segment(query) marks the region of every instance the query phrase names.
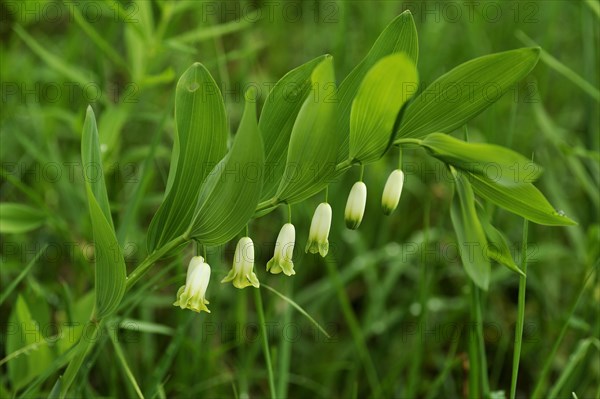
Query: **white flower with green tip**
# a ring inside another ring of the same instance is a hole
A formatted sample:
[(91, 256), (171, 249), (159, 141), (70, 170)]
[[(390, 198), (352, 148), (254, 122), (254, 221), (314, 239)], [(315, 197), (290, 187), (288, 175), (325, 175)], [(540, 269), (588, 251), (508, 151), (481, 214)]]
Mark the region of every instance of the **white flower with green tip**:
[(254, 245), (252, 240), (248, 237), (242, 237), (238, 242), (235, 250), (232, 268), (226, 277), (220, 282), (222, 283), (231, 282), (237, 288), (242, 289), (249, 286), (253, 286), (259, 288), (260, 284), (256, 275), (253, 271), (254, 261)]
[(348, 228), (353, 230), (358, 228), (361, 223), (364, 213), (366, 204), (367, 192), (367, 188), (364, 182), (360, 181), (354, 184), (349, 194), (345, 210), (345, 221)]
[(292, 260), (295, 238), (295, 229), (292, 223), (286, 223), (282, 228), (277, 238), (275, 247), (274, 256), (267, 264), (266, 270), (273, 274), (278, 274), (282, 272), (287, 275), (290, 276), (295, 274), (294, 267)]
[(332, 217), (332, 207), (327, 203), (322, 203), (318, 205), (313, 216), (310, 228), (308, 241), (304, 252), (319, 253), (323, 258), (327, 255), (329, 247), (328, 236), (329, 235)]
[(194, 256), (190, 261), (187, 272), (185, 285), (181, 286), (177, 293), (177, 300), (172, 304), (183, 309), (187, 308), (196, 312), (204, 311), (210, 314), (210, 310), (205, 306), (210, 303), (205, 297), (207, 288), (210, 280), (211, 270), (210, 266), (204, 262), (204, 258), (200, 256)]
[(383, 191), (382, 198), (382, 206), (384, 214), (387, 215), (391, 214), (396, 208), (399, 202), (401, 196), (404, 180), (404, 173), (399, 169), (395, 169), (389, 176), (387, 180)]

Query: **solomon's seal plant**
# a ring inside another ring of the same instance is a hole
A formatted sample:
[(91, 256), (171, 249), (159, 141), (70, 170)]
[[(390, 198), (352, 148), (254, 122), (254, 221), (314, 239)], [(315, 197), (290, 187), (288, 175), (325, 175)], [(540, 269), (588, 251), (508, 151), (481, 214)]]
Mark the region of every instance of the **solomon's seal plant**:
[[(158, 260), (181, 250), (184, 245), (193, 242), (204, 248), (222, 245), (240, 236), (248, 224), (283, 205), (291, 206), (324, 191), (333, 180), (356, 165), (363, 169), (384, 156), (393, 147), (425, 149), (423, 153), (444, 163), (451, 173), (455, 190), (450, 211), (465, 271), (476, 287), (486, 290), (490, 281), (490, 258), (518, 273), (523, 273), (514, 263), (501, 234), (477, 212), (480, 202), (489, 202), (541, 225), (566, 225), (575, 223), (554, 209), (533, 183), (541, 172), (530, 160), (516, 152), (493, 144), (470, 142), (449, 135), (492, 104), (502, 94), (527, 75), (538, 62), (539, 48), (523, 48), (501, 52), (474, 59), (456, 67), (440, 77), (418, 94), (418, 39), (411, 13), (405, 11), (387, 26), (363, 60), (342, 80), (334, 76), (334, 58), (330, 55), (320, 56), (287, 73), (270, 91), (258, 116), (253, 89), (247, 92), (244, 112), (237, 131), (231, 140), (223, 98), (215, 80), (201, 62), (191, 65), (180, 78), (175, 89), (175, 138), (164, 198), (149, 227), (147, 237), (148, 256), (128, 275), (112, 219), (106, 188), (103, 179), (86, 178), (86, 189), (96, 251), (95, 308), (89, 323), (91, 332), (100, 329), (107, 317), (115, 313), (128, 292)], [(190, 262), (185, 283), (176, 294), (175, 306), (208, 313), (206, 295), (211, 275), (210, 260), (196, 255)], [(277, 238), (273, 258), (265, 265), (257, 265), (257, 271), (293, 276), (296, 272), (292, 258), (297, 233), (289, 215)], [(254, 270), (254, 244), (247, 233), (238, 241), (231, 271), (223, 280), (239, 288), (260, 286)], [(344, 205), (324, 202), (317, 207), (310, 228), (306, 250), (328, 256), (328, 238), (332, 217)], [(88, 108), (83, 129), (81, 152), (83, 164), (103, 164), (94, 112)], [(359, 228), (365, 212), (368, 180), (364, 182), (362, 177), (351, 189), (345, 209), (346, 225), (352, 229)], [(60, 385), (60, 396), (65, 397), (94, 340), (82, 340), (73, 352)], [(398, 206), (404, 178), (400, 170), (391, 171), (380, 200), (385, 214), (391, 213)], [(444, 101), (440, 93), (477, 82), (479, 86), (451, 102)], [(498, 96), (491, 100), (482, 88), (493, 85)], [(493, 242), (492, 251), (471, 251), (473, 244), (485, 249)], [(291, 85), (295, 88), (293, 102), (285, 94)]]

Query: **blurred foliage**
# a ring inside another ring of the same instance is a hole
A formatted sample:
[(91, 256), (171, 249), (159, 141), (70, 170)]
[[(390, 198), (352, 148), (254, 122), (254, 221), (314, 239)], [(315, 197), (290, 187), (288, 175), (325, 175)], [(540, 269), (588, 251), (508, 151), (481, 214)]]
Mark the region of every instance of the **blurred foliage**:
[[(173, 104), (176, 79), (196, 60), (206, 65), (222, 90), (232, 131), (237, 130), (244, 106), (244, 91), (254, 84), (262, 102), (271, 86), (287, 71), (322, 54), (332, 53), (338, 81), (358, 63), (386, 24), (406, 8), (412, 10), (419, 34), (419, 74), (422, 88), (458, 64), (480, 55), (531, 45), (522, 41), (528, 36), (568, 70), (542, 61), (524, 81), (469, 124), (470, 139), (509, 146), (545, 168), (538, 187), (579, 226), (557, 228), (530, 224), (525, 329), (518, 390), (520, 397), (530, 395), (564, 323), (568, 323), (565, 336), (552, 362), (544, 390), (553, 386), (560, 397), (597, 397), (600, 380), (597, 265), (600, 254), (600, 126), (598, 101), (589, 93), (599, 86), (599, 16), (595, 2), (552, 1), (476, 2), (325, 1), (295, 2), (204, 2), (187, 0), (175, 2), (1, 2), (0, 71), (2, 78), (0, 200), (26, 204), (47, 215), (43, 226), (28, 233), (7, 234), (0, 237), (2, 291), (19, 276), (20, 282), (1, 306), (0, 395), (9, 395), (11, 362), (28, 365), (35, 356), (48, 367), (46, 374), (34, 363), (36, 379), (18, 382), (34, 396), (47, 395), (55, 383), (69, 339), (65, 323), (81, 320), (90, 301), (85, 295), (93, 286), (91, 231), (79, 152), (85, 109), (90, 102), (96, 113), (112, 214), (129, 270), (146, 256), (145, 238), (150, 221), (162, 200), (173, 142)], [(264, 265), (271, 256), (275, 237), (286, 216), (285, 208), (249, 226), (256, 246), (259, 278), (295, 300), (333, 336), (328, 340), (281, 298), (263, 291), (278, 393), (292, 397), (362, 397), (371, 392), (368, 362), (372, 364), (381, 394), (387, 397), (467, 397), (469, 323), (468, 282), (457, 256), (449, 213), (452, 179), (440, 163), (414, 151), (404, 151), (405, 190), (397, 211), (389, 218), (380, 213), (380, 194), (389, 172), (397, 166), (396, 156), (388, 156), (364, 170), (369, 192), (366, 214), (359, 231), (345, 231), (341, 213), (351, 184), (359, 177), (355, 169), (331, 185), (328, 196), (334, 212), (328, 260), (302, 253), (312, 212), (321, 199), (320, 195), (293, 208), (298, 238), (295, 275), (291, 280), (265, 274)], [(73, 387), (77, 396), (135, 396), (134, 388), (115, 359), (121, 349), (145, 396), (267, 396), (267, 378), (257, 333), (257, 317), (250, 293), (216, 283), (227, 273), (233, 253), (232, 245), (209, 249), (208, 257), (215, 276), (209, 290), (212, 314), (195, 315), (171, 307), (193, 247), (160, 266), (124, 300), (118, 317), (106, 330), (117, 334), (119, 346), (102, 334)], [(509, 391), (518, 276), (493, 263), (490, 290), (483, 300), (488, 373), (491, 389)], [(34, 348), (8, 361), (17, 331), (9, 318), (14, 309), (38, 323), (38, 339), (50, 338), (50, 352)], [(490, 208), (495, 226), (506, 234), (515, 259), (519, 259), (522, 220), (517, 216)], [(18, 274), (41, 249), (43, 253), (24, 278)], [(591, 85), (584, 91), (573, 73)], [(581, 292), (581, 299), (572, 315), (570, 310)]]

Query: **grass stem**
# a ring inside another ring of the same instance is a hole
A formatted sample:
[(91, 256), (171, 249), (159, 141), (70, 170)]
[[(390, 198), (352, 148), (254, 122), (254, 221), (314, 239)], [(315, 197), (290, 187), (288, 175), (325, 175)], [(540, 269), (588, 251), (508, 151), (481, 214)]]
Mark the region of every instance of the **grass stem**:
[(540, 393), (544, 387), (554, 359), (570, 325), (570, 321), (573, 316), (578, 305), (585, 291), (585, 288), (589, 280), (595, 275), (598, 264), (596, 264), (596, 267), (591, 270), (584, 280), (582, 287), (567, 316), (562, 327), (558, 337), (554, 340), (554, 344), (548, 356), (545, 361), (531, 396), (532, 398), (541, 397)]
[(372, 396), (378, 397), (380, 386), (376, 369), (365, 342), (364, 336), (360, 325), (352, 308), (350, 301), (340, 278), (333, 255), (330, 255), (324, 260), (330, 277), (333, 282), (336, 289), (339, 302), (345, 319), (349, 327), (360, 358), (362, 363), (372, 392)]
[(487, 359), (486, 355), (483, 328), (481, 290), (472, 282), (472, 297), (475, 313), (475, 318), (477, 346), (477, 350), (479, 358), (479, 368), (481, 385), (482, 397), (488, 398), (490, 390), (489, 387), (488, 374)]
[(277, 398), (275, 386), (273, 369), (271, 359), (265, 320), (261, 293), (259, 289), (254, 289), (255, 296), (256, 308), (258, 316), (263, 349), (266, 364), (268, 375), (269, 389), (271, 398), (273, 399)]
[(519, 282), (518, 305), (518, 314), (515, 329), (515, 336), (513, 357), (512, 372), (510, 395), (510, 399), (514, 399), (516, 396), (516, 391), (520, 358), (521, 352), (523, 328), (524, 322), (526, 287), (527, 259), (528, 220), (524, 218), (523, 230), (523, 234), (521, 254), (521, 269), (525, 275), (519, 275)]
[(65, 398), (71, 385), (74, 381), (78, 373), (82, 366), (87, 354), (97, 339), (99, 331), (101, 327), (99, 322), (89, 321), (85, 328), (85, 332), (80, 339), (75, 349), (76, 353), (69, 363), (61, 379), (61, 389), (59, 397), (61, 398)]
[[(288, 388), (290, 369), (290, 363), (292, 347), (292, 343), (290, 339), (286, 339), (284, 333), (281, 338), (278, 366), (277, 393), (277, 398), (284, 399), (288, 397)], [(284, 314), (284, 328), (292, 324), (292, 307), (289, 303), (286, 307)], [(286, 288), (285, 292), (287, 296), (291, 296), (293, 287), (292, 283), (293, 279), (286, 279), (285, 284)]]

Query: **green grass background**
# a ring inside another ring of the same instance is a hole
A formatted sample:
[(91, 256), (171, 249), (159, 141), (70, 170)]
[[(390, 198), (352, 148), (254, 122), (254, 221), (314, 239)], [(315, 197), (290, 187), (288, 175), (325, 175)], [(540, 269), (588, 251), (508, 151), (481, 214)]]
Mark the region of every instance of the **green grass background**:
[[(0, 308), (1, 336), (0, 359), (11, 355), (6, 346), (19, 294), (46, 338), (65, 331), (64, 323), (85, 316), (85, 295), (93, 289), (93, 264), (89, 259), (91, 230), (80, 168), (80, 136), (86, 107), (90, 101), (98, 117), (112, 211), (130, 269), (146, 256), (145, 232), (163, 197), (173, 138), (173, 95), (177, 77), (196, 60), (205, 64), (223, 89), (232, 132), (242, 115), (244, 87), (256, 83), (263, 101), (269, 87), (289, 70), (323, 53), (333, 53), (339, 81), (362, 59), (380, 32), (400, 11), (412, 10), (420, 40), (419, 73), (424, 86), (453, 67), (476, 56), (530, 45), (523, 33), (560, 64), (544, 57), (524, 82), (468, 124), (471, 139), (505, 145), (535, 159), (545, 170), (538, 186), (556, 207), (578, 222), (579, 226), (561, 228), (530, 225), (525, 329), (517, 394), (529, 398), (565, 322), (568, 328), (556, 354), (550, 361), (550, 374), (541, 394), (561, 397), (600, 398), (600, 361), (597, 269), (600, 247), (600, 173), (598, 92), (599, 48), (599, 3), (591, 1), (452, 2), (349, 1), (285, 2), (140, 2), (132, 4), (96, 1), (77, 5), (82, 19), (69, 12), (73, 4), (56, 2), (2, 2), (0, 65), (2, 81), (0, 198), (4, 201), (31, 204), (47, 214), (47, 223), (27, 234), (1, 236), (3, 292), (45, 243), (49, 246)], [(365, 170), (369, 194), (364, 222), (357, 232), (345, 230), (342, 214), (348, 192), (360, 172), (353, 168), (330, 187), (329, 199), (335, 213), (331, 234), (332, 256), (325, 259), (303, 253), (312, 213), (322, 196), (292, 207), (297, 232), (296, 277), (266, 275), (264, 268), (287, 212), (283, 208), (250, 224), (250, 234), (257, 246), (256, 268), (260, 280), (294, 299), (333, 336), (326, 339), (310, 322), (270, 291), (262, 290), (278, 396), (340, 398), (371, 396), (447, 398), (468, 396), (470, 324), (468, 281), (452, 246), (455, 239), (449, 217), (450, 183), (441, 165), (413, 150), (404, 152), (405, 186), (399, 208), (390, 218), (381, 214), (379, 200), (385, 180), (398, 161), (395, 152)], [(170, 306), (184, 278), (186, 262), (195, 250), (190, 246), (176, 258), (163, 262), (127, 297), (116, 320), (117, 346), (104, 333), (73, 385), (73, 396), (135, 397), (135, 389), (114, 352), (121, 349), (131, 374), (147, 397), (265, 397), (269, 391), (253, 292), (218, 283), (229, 267), (235, 242), (208, 252), (214, 275), (208, 291), (212, 314), (195, 314)], [(495, 264), (489, 292), (482, 297), (489, 381), (492, 391), (509, 391), (519, 277)], [(1, 397), (15, 395), (9, 363), (36, 359), (37, 368), (20, 382), (30, 396), (47, 396), (60, 374), (54, 360), (62, 341), (43, 359), (38, 348), (1, 363)], [(522, 219), (505, 211), (492, 209), (495, 224), (509, 237), (517, 261), (520, 257)], [(581, 293), (575, 312), (570, 310)]]

